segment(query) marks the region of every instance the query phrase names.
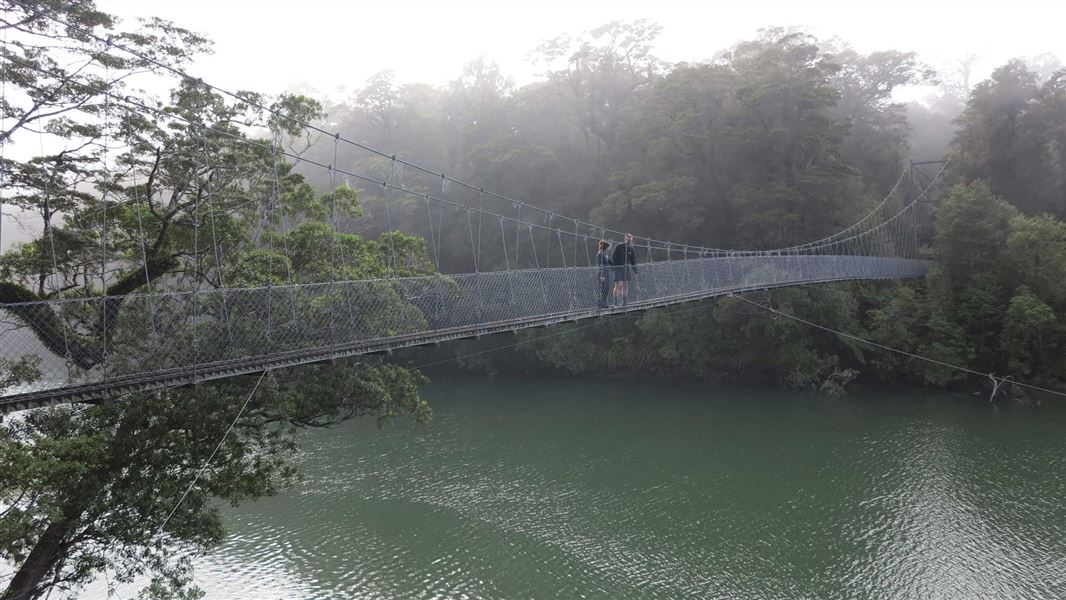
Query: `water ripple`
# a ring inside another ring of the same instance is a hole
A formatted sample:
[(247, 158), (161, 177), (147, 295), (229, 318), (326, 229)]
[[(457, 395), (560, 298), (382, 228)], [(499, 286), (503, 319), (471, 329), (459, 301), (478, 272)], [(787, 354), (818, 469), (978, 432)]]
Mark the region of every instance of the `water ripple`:
[(571, 380), (538, 382), (439, 378), (427, 391), (437, 417), (428, 428), (402, 423), (380, 431), (367, 422), (311, 433), (299, 462), (305, 477), (298, 487), (279, 496), (224, 512), (231, 535), (217, 552), (197, 561), (197, 579), (210, 597), (319, 598), (624, 599), (628, 598), (1033, 599), (1066, 597), (1066, 451), (1063, 410), (1022, 408), (994, 411), (981, 404), (948, 397), (870, 396), (831, 402), (777, 392)]

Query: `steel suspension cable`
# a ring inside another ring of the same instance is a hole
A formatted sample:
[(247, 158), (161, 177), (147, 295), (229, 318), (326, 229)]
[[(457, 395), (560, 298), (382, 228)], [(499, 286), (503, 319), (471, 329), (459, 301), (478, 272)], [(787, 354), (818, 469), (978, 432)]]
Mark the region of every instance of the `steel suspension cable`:
[[(266, 283), (267, 291), (267, 329), (266, 338), (272, 341), (273, 325), (273, 299), (272, 301), (274, 282), (273, 272), (274, 242), (273, 237), (270, 233), (270, 225), (274, 210), (274, 204), (279, 200), (280, 192), (280, 185), (277, 161), (277, 138), (275, 134), (272, 140), (271, 151), (271, 160), (273, 177), (271, 181), (271, 193), (268, 205), (263, 212), (263, 216), (261, 220), (267, 223), (265, 229), (267, 233), (267, 279)], [(258, 245), (259, 241), (258, 236), (255, 241)]]
[(853, 229), (857, 228), (877, 214), (884, 208), (895, 193), (905, 178), (907, 170), (903, 169), (899, 177), (881, 201), (863, 217), (845, 229), (819, 240), (815, 240), (798, 245), (782, 248), (785, 250), (798, 250), (805, 249), (825, 243), (830, 243), (836, 238), (847, 233)]
[[(200, 201), (203, 191), (203, 187), (200, 182), (201, 165), (200, 161), (203, 156), (201, 152), (195, 152), (194, 166), (189, 178), (195, 181), (196, 187), (194, 198), (192, 228), (193, 226), (193, 270), (194, 284), (192, 305), (189, 310), (192, 315), (192, 322), (197, 322), (199, 318), (200, 305), (199, 294), (203, 278), (199, 248), (200, 212)], [(200, 328), (194, 328), (192, 339), (194, 353), (198, 353), (200, 345)], [(188, 134), (191, 143), (193, 135), (198, 135), (200, 144), (202, 147), (202, 139), (206, 131), (202, 128), (195, 132), (189, 129)], [(199, 95), (198, 104), (200, 119), (205, 113), (203, 98)], [(189, 125), (195, 127), (194, 123), (190, 121)]]
[(235, 427), (237, 422), (245, 410), (258, 389), (268, 371), (264, 370), (260, 375), (252, 389), (245, 399), (239, 410), (212, 452), (200, 467), (192, 480), (165, 518), (155, 530), (157, 532), (162, 531), (200, 479), (203, 474), (210, 465), (226, 440)]
[[(126, 96), (117, 95), (86, 84), (79, 83), (78, 85), (88, 90), (94, 90), (109, 97), (113, 100), (127, 104), (162, 117), (176, 120), (202, 129), (250, 146), (264, 148), (270, 151), (275, 157), (279, 155), (292, 160), (294, 164), (304, 163), (328, 171), (329, 165), (291, 153), (280, 148), (280, 141), (269, 145), (262, 141), (242, 137), (230, 132), (196, 123), (178, 114), (150, 106)], [(337, 168), (337, 172), (365, 182), (381, 186), (423, 199), (427, 194), (358, 173)], [(547, 230), (545, 225), (513, 217), (503, 216), (506, 220), (515, 222), (519, 232), (521, 225), (530, 224), (539, 230)], [(429, 195), (431, 200), (445, 205), (464, 209), (472, 208), (467, 205)], [(667, 243), (643, 237), (655, 248), (664, 249)], [(520, 216), (522, 206), (530, 207), (545, 214), (549, 212), (527, 204), (515, 202)], [(483, 214), (495, 217), (500, 214), (484, 209)], [(617, 233), (616, 231), (601, 227), (603, 238), (607, 232)], [(596, 240), (594, 236), (579, 234), (585, 240)], [(48, 71), (33, 67), (27, 63), (22, 63), (43, 73)], [(577, 219), (578, 224), (584, 222)]]
[(390, 162), (390, 172), (383, 177), (382, 186), (382, 190), (385, 208), (387, 237), (387, 250), (388, 254), (386, 260), (388, 277), (395, 276), (395, 266), (394, 243), (393, 241), (394, 233), (391, 216), (390, 197), (390, 189), (388, 182), (395, 179), (395, 161)]
[(990, 377), (994, 380), (998, 379), (1003, 380), (1010, 378), (1013, 384), (1023, 387), (1059, 396), (1066, 397), (1066, 393), (1014, 380), (1012, 376), (1004, 377), (997, 377), (993, 375), (909, 352), (827, 327), (749, 299), (740, 294), (732, 296), (747, 303), (775, 314), (832, 334), (884, 350), (940, 366), (982, 377)]
[(532, 252), (535, 262), (535, 269), (539, 277), (544, 311), (548, 313), (548, 304), (543, 272), (540, 267), (538, 253), (535, 243), (533, 232), (532, 224), (528, 224), (528, 229)]
[(336, 300), (335, 288), (337, 279), (337, 241), (338, 233), (336, 203), (337, 188), (336, 179), (337, 156), (338, 142), (334, 137), (333, 154), (333, 160), (329, 169), (331, 191), (330, 216), (331, 235), (330, 240), (330, 284), (329, 288), (330, 306), (330, 336), (335, 344), (337, 339), (336, 324), (336, 312), (335, 308)]
[(142, 208), (140, 199), (136, 160), (136, 149), (133, 143), (133, 138), (132, 129), (129, 112), (127, 111), (126, 119), (127, 145), (131, 153), (131, 175), (133, 182), (134, 203), (137, 207), (137, 222), (143, 270), (145, 277), (145, 285), (150, 295), (152, 291), (151, 286), (151, 279), (149, 274), (146, 243), (146, 235), (144, 231), (143, 220), (140, 209)]
[[(7, 166), (5, 158), (8, 141), (8, 136), (4, 136), (0, 141), (0, 256), (2, 256), (4, 251), (3, 237), (4, 219), (4, 193), (6, 189), (6, 185)], [(7, 106), (7, 98), (6, 91), (7, 76), (0, 79), (0, 105)], [(6, 117), (7, 111), (5, 110), (0, 113), (0, 131), (6, 131)], [(4, 27), (4, 46), (6, 47), (8, 43), (8, 29)]]
[(435, 271), (439, 274), (440, 273), (439, 252), (439, 248), (435, 241), (435, 237), (432, 214), (430, 206), (430, 196), (427, 192), (424, 196), (428, 224), (430, 236), (430, 246), (434, 262)]
[[(292, 158), (297, 162), (305, 162), (316, 166), (323, 167), (319, 163), (283, 152), (288, 157)], [(357, 173), (353, 173), (344, 171), (346, 173), (358, 179), (372, 182), (381, 183), (374, 179)], [(138, 103), (128, 98), (123, 97), (121, 100), (134, 105), (138, 105)], [(465, 205), (454, 203), (453, 202), (440, 200), (440, 201), (449, 205), (461, 206), (465, 207)], [(519, 239), (516, 239), (516, 258), (517, 260), (520, 248), (519, 243)], [(400, 186), (393, 186), (393, 188), (399, 189), (405, 193), (413, 193), (409, 190), (404, 189)], [(249, 140), (238, 138), (243, 143), (256, 143)], [(514, 219), (516, 222), (516, 226), (520, 226), (522, 222), (520, 218)], [(516, 206), (520, 214), (522, 203), (516, 203)], [(536, 224), (531, 224), (539, 229), (543, 229), (544, 225)], [(647, 238), (649, 247), (650, 248), (654, 240)], [(105, 91), (108, 95), (108, 97), (115, 98), (117, 97), (115, 95)], [(479, 214), (493, 214), (486, 211), (479, 211)], [(222, 132), (223, 135), (228, 135), (233, 137), (231, 133), (227, 132)], [(168, 114), (168, 117), (180, 118), (179, 116)], [(439, 241), (434, 244), (434, 248), (439, 248)], [(388, 182), (384, 182), (383, 184), (388, 190)], [(757, 253), (741, 253), (745, 255), (749, 254), (754, 255)], [(590, 236), (581, 236), (587, 239), (591, 239)], [(149, 107), (144, 107), (149, 110), (153, 110)], [(669, 252), (669, 244), (667, 244), (667, 249)], [(607, 228), (602, 228), (605, 233)], [(282, 220), (284, 220), (284, 216), (282, 213)], [(508, 216), (504, 218), (511, 220)], [(290, 283), (292, 280), (291, 275), (290, 277)], [(574, 220), (576, 222), (580, 223), (580, 221)], [(438, 201), (438, 199), (434, 199), (434, 201)], [(441, 206), (441, 210), (443, 210), (443, 206)]]
[[(51, 208), (50, 204), (51, 182), (59, 165), (55, 165), (52, 171), (46, 174), (44, 181), (45, 185), (43, 202), (44, 208), (44, 228), (49, 240), (51, 258), (53, 270), (53, 281), (60, 273), (57, 260), (54, 233), (54, 226), (51, 222)], [(59, 306), (59, 317), (62, 324), (62, 330), (64, 349), (64, 356), (69, 378), (73, 366), (72, 355), (69, 341), (68, 328), (64, 308), (64, 289), (66, 285), (65, 276), (56, 289), (60, 299)], [(43, 131), (39, 131), (40, 153), (44, 155)]]
[(205, 199), (208, 204), (208, 211), (212, 240), (212, 247), (219, 288), (226, 331), (227, 342), (232, 342), (232, 333), (229, 315), (229, 310), (222, 257), (222, 247), (217, 234), (216, 219), (215, 215), (216, 211), (215, 201), (212, 184), (216, 171), (212, 164), (206, 141), (206, 137), (201, 129), (200, 143), (205, 163)]
[[(45, 18), (61, 24), (71, 30), (79, 31), (83, 34), (139, 58), (147, 63), (184, 79), (196, 81), (218, 93), (228, 96), (242, 103), (268, 112), (308, 130), (331, 136), (345, 143), (382, 157), (391, 157), (412, 168), (427, 174), (441, 177), (466, 188), (488, 194), (501, 200), (520, 203), (521, 201), (483, 189), (463, 181), (447, 177), (442, 173), (437, 172), (412, 162), (403, 160), (367, 145), (345, 138), (337, 133), (331, 132), (264, 105), (249, 98), (194, 77), (173, 65), (166, 63), (132, 49), (109, 38), (105, 40), (88, 29), (77, 26), (54, 15), (46, 15)], [(534, 205), (527, 205), (535, 210), (549, 212)], [(614, 233), (623, 234), (619, 231), (610, 230)], [(824, 242), (827, 238), (814, 243)], [(700, 249), (710, 249), (701, 246)]]
[(521, 269), (520, 256), (520, 249), (521, 227), (522, 223), (521, 216), (522, 203), (519, 203), (515, 205), (516, 207), (516, 216), (514, 220), (515, 224), (515, 269)]
[(480, 273), (479, 262), (479, 254), (477, 250), (477, 243), (475, 239), (472, 215), (470, 209), (467, 212), (467, 219), (472, 255), (474, 271), (476, 273)]
[[(78, 31), (87, 36), (109, 44), (109, 46), (116, 48), (183, 79), (197, 82), (207, 88), (244, 104), (270, 113), (304, 129), (335, 138), (342, 142), (383, 158), (395, 158), (395, 154), (386, 153), (371, 146), (342, 136), (337, 132), (331, 132), (237, 93), (205, 81), (201, 78), (193, 76), (179, 68), (132, 49), (112, 39), (104, 39), (91, 30), (76, 25), (54, 15), (44, 15), (45, 18), (61, 24), (71, 30)], [(396, 158), (399, 163), (433, 177), (438, 177), (472, 191), (481, 191), (502, 201), (523, 204), (536, 211), (546, 214), (553, 212), (501, 194), (490, 191), (464, 181), (448, 177), (442, 172), (436, 171), (407, 160)], [(624, 232), (606, 228), (610, 233), (624, 236)]]
[(148, 267), (147, 248), (147, 242), (143, 224), (142, 209), (137, 171), (137, 149), (134, 143), (130, 115), (127, 108), (126, 120), (127, 144), (130, 154), (131, 174), (133, 182), (134, 203), (137, 220), (138, 235), (146, 288), (148, 296), (148, 307), (152, 322), (153, 344), (159, 344), (159, 331), (152, 293), (152, 285)]
[[(108, 309), (106, 271), (107, 265), (107, 239), (108, 235), (107, 206), (107, 196), (110, 185), (110, 177), (108, 169), (108, 160), (110, 125), (110, 95), (105, 96), (102, 161), (103, 183), (103, 188), (100, 199), (101, 211), (101, 250), (100, 254), (101, 266), (101, 314), (103, 373), (104, 378), (107, 379), (109, 353), (108, 346)], [(109, 81), (109, 67), (105, 65), (105, 81)]]
[(480, 271), (480, 258), (478, 245), (480, 241), (480, 222), (479, 225), (478, 238), (476, 242), (473, 227), (473, 221), (471, 212), (468, 208), (467, 215), (467, 222), (473, 258), (473, 263), (476, 280), (476, 285), (478, 296), (478, 316), (479, 322), (482, 318), (482, 312), (484, 305), (484, 296), (481, 284)]
[(436, 251), (438, 263), (438, 271), (440, 271), (440, 250), (441, 240), (443, 237), (443, 216), (444, 212), (446, 187), (447, 180), (442, 172), (440, 186), (441, 190), (440, 197), (437, 204), (438, 213)]
[[(511, 271), (510, 261), (508, 254), (505, 227), (502, 215), (499, 220), (501, 235), (501, 244), (505, 260), (505, 265), (506, 271)], [(509, 295), (511, 307), (515, 305), (515, 298), (512, 277), (507, 277)]]
[(477, 243), (475, 254), (475, 266), (478, 271), (480, 271), (480, 257), (482, 237), (482, 225), (484, 202), (484, 193), (482, 190), (480, 194), (478, 214)]
[[(292, 287), (295, 283), (292, 267), (292, 256), (289, 250), (285, 219), (285, 207), (284, 196), (277, 168), (278, 163), (274, 162), (274, 176), (278, 192), (276, 200), (272, 208), (276, 215), (272, 214), (270, 222), (271, 231), (268, 232), (272, 238), (275, 234), (281, 239), (286, 273), (286, 279), (289, 289), (291, 321), (289, 327), (291, 331), (299, 328), (299, 320), (297, 315), (295, 295)], [(276, 129), (274, 137), (274, 143), (275, 147), (281, 148), (283, 143), (282, 130)], [(280, 153), (287, 156), (293, 156), (283, 150)], [(275, 230), (274, 219), (275, 215), (277, 219), (277, 225)]]
[[(333, 193), (331, 210), (333, 214), (333, 240), (335, 245), (339, 250), (340, 269), (348, 269), (348, 260), (346, 252), (346, 244), (342, 243), (344, 240), (340, 237), (345, 234), (341, 231), (339, 217), (337, 216), (336, 199), (336, 184), (335, 179), (330, 183), (334, 189)], [(344, 285), (344, 296), (348, 314), (348, 324), (354, 323), (355, 318), (355, 312), (352, 305), (350, 285)], [(333, 169), (335, 178), (338, 163), (337, 144), (335, 140), (334, 145)], [(331, 283), (336, 283), (337, 278), (335, 272)], [(349, 187), (346, 182), (344, 187)], [(334, 265), (334, 271), (336, 271), (336, 265)]]
[(950, 163), (950, 160), (945, 162), (934, 178), (924, 187), (918, 196), (885, 221), (866, 231), (853, 236), (832, 242), (833, 244), (844, 243), (854, 239), (866, 237), (871, 240), (872, 245), (870, 249), (871, 252), (876, 252), (878, 246), (881, 242), (881, 238), (877, 234), (885, 229), (891, 223), (911, 208), (917, 206), (923, 200), (939, 178), (945, 171)]

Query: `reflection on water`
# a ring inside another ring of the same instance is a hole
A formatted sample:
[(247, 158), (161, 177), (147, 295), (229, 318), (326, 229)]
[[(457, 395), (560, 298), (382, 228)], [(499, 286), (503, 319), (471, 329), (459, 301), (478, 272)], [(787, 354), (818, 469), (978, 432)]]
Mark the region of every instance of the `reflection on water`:
[(643, 598), (1060, 598), (1066, 596), (1066, 410), (1017, 407), (996, 410), (981, 402), (947, 396), (857, 395), (840, 401), (767, 391), (582, 380), (483, 379), (442, 376), (427, 389), (436, 417), (428, 427), (402, 421), (379, 432), (369, 421), (308, 433), (300, 461), (305, 480), (294, 490), (225, 513), (231, 536), (215, 554), (197, 561), (197, 580), (210, 598)]

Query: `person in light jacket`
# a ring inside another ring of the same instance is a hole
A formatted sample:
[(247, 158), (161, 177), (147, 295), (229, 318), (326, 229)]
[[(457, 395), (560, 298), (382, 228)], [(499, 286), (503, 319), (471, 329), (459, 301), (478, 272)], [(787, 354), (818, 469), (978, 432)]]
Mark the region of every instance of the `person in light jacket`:
[(608, 250), (610, 244), (605, 240), (598, 241), (598, 251), (596, 259), (597, 269), (597, 277), (599, 285), (599, 300), (598, 304), (599, 308), (607, 308), (608, 304), (608, 296), (611, 290), (611, 267), (612, 263), (610, 253)]

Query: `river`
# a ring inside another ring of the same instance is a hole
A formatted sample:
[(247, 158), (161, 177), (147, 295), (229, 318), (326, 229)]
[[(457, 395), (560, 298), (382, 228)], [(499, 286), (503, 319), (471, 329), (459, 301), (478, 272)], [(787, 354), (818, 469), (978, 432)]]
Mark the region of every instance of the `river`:
[(196, 560), (197, 582), (211, 598), (353, 598), (619, 599), (690, 598), (799, 599), (1066, 598), (1066, 407), (992, 406), (981, 398), (922, 392), (860, 393), (836, 400), (782, 390), (585, 379), (490, 379), (440, 374), (425, 390), (436, 415), (428, 426), (402, 419), (380, 430), (367, 420), (307, 433), (299, 464), (305, 478), (297, 487), (272, 498), (225, 510), (229, 539), (211, 556)]

